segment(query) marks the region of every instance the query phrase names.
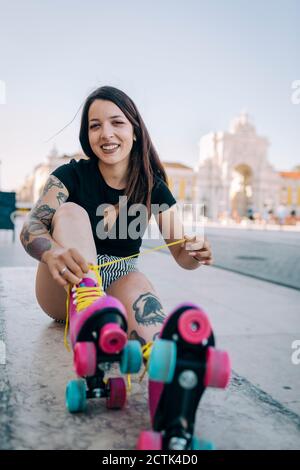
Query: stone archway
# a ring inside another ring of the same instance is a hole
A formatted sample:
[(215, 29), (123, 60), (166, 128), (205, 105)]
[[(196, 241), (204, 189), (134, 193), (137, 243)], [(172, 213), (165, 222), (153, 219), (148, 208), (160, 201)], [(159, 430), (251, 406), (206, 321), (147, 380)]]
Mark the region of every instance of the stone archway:
[(252, 182), (253, 174), (252, 170), (249, 165), (245, 164), (239, 164), (233, 168), (230, 189), (231, 213), (234, 218), (238, 218), (247, 216), (252, 208)]

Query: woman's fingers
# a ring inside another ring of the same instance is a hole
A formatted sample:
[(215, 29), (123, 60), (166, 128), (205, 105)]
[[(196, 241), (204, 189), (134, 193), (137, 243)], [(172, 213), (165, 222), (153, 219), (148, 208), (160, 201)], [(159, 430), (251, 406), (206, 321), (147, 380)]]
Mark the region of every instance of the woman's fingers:
[(88, 273), (89, 269), (89, 268), (88, 264), (82, 255), (75, 249), (70, 249), (72, 257), (79, 266), (82, 272), (82, 274), (84, 274)]
[(73, 285), (75, 284), (79, 284), (81, 282), (82, 278), (82, 277), (74, 275), (72, 271), (67, 267), (66, 271), (64, 268), (65, 266), (59, 269), (59, 274), (61, 278)]
[(199, 250), (203, 248), (205, 243), (205, 242), (203, 238), (199, 236), (195, 236), (191, 237), (185, 235), (184, 237), (186, 241), (184, 242), (183, 246), (185, 246), (185, 249), (188, 250)]
[[(64, 255), (62, 263), (63, 261), (66, 266), (59, 266), (60, 275), (66, 280), (73, 284), (78, 284), (89, 270), (88, 265), (83, 257), (79, 253), (76, 249), (71, 249)], [(63, 267), (67, 267), (67, 269), (62, 274)]]
[(200, 259), (210, 259), (211, 255), (210, 251), (190, 251), (189, 250), (188, 255), (199, 258)]
[(212, 264), (212, 260), (211, 256), (212, 256), (210, 245), (208, 241), (204, 240), (200, 237), (194, 237), (194, 239), (186, 244), (185, 247), (188, 252), (187, 254), (197, 260), (200, 264), (204, 264), (208, 265)]
[(69, 272), (78, 279), (80, 279), (80, 280), (84, 277), (84, 273), (81, 268), (73, 259), (68, 257), (64, 260), (65, 264), (65, 265), (68, 269)]
[(56, 268), (51, 271), (50, 271), (54, 280), (55, 281), (61, 286), (63, 287), (67, 285), (68, 283), (60, 274), (58, 268), (57, 270)]

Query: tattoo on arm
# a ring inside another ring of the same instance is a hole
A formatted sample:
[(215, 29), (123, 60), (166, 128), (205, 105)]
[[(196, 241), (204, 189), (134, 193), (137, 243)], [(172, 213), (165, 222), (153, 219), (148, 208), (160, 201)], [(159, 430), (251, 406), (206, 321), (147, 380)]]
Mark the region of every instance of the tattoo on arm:
[(146, 326), (152, 325), (156, 325), (156, 323), (163, 323), (166, 315), (164, 314), (162, 306), (157, 296), (150, 292), (148, 292), (139, 296), (137, 300), (133, 303), (133, 310), (135, 313), (135, 318), (138, 324), (142, 324)]
[(26, 251), (33, 257), (39, 261), (41, 261), (42, 255), (43, 255), (45, 251), (47, 251), (51, 249), (51, 241), (45, 238), (39, 237), (35, 238), (32, 242), (27, 244), (27, 246), (25, 246)]
[(43, 198), (52, 187), (56, 187), (60, 189), (63, 189), (64, 187), (63, 183), (57, 178), (53, 175), (51, 175), (47, 181), (44, 188), (42, 196)]
[(32, 212), (30, 219), (36, 223), (36, 225), (41, 222), (48, 230), (49, 231), (51, 227), (51, 225), (52, 219), (56, 211), (48, 206), (47, 204), (43, 204), (43, 205), (35, 207)]
[(59, 204), (60, 205), (64, 203), (65, 201), (66, 203), (67, 198), (68, 198), (66, 194), (62, 192), (59, 192), (56, 198), (57, 198), (57, 200)]
[(138, 335), (137, 331), (133, 330), (130, 334), (130, 340), (138, 340), (140, 342), (141, 346), (144, 346), (146, 343), (145, 339)]
[[(40, 261), (44, 252), (51, 249), (52, 245), (50, 240), (47, 238), (41, 237), (41, 235), (48, 235), (51, 228), (51, 224), (52, 220), (55, 210), (51, 208), (46, 204), (40, 206), (36, 206), (32, 211), (28, 221), (24, 226), (22, 230), (20, 235), (20, 239), (27, 253), (36, 259)], [(30, 237), (34, 238), (30, 241)]]
[(68, 193), (63, 183), (53, 175), (50, 175), (46, 183), (41, 196), (36, 204), (30, 213), (27, 221), (24, 225), (20, 235), (20, 240), (28, 254), (40, 261), (44, 252), (51, 249), (53, 244), (51, 238), (52, 220), (56, 210), (49, 206), (43, 199), (52, 188), (58, 188), (61, 190), (53, 194), (52, 201), (55, 196), (59, 206), (68, 200)]
[(30, 240), (30, 235), (40, 235), (48, 233), (47, 229), (40, 221), (36, 220), (30, 220), (24, 227), (21, 233), (21, 240), (23, 244), (24, 244)]

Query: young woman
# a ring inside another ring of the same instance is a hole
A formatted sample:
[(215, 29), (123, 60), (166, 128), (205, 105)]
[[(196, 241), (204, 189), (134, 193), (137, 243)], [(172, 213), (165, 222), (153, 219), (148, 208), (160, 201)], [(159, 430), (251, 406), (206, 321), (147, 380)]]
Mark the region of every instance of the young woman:
[[(89, 266), (123, 258), (138, 253), (142, 242), (142, 230), (138, 237), (127, 230), (134, 219), (134, 204), (144, 204), (148, 211), (143, 229), (145, 229), (152, 212), (167, 244), (185, 238), (186, 243), (170, 246), (171, 253), (178, 264), (185, 269), (196, 269), (202, 264), (212, 264), (211, 251), (208, 242), (196, 238), (192, 241), (185, 237), (174, 198), (167, 186), (166, 174), (152, 143), (145, 125), (134, 103), (124, 92), (112, 87), (105, 86), (96, 90), (87, 98), (83, 108), (80, 132), (80, 140), (84, 153), (89, 159), (73, 160), (52, 172), (38, 201), (30, 212), (19, 237), (27, 253), (39, 261), (36, 278), (36, 297), (41, 308), (51, 317), (58, 321), (64, 321), (66, 316), (66, 299), (70, 284), (77, 285), (84, 278), (90, 278), (98, 282), (95, 273)], [(131, 339), (137, 339), (143, 344), (152, 341), (159, 332), (165, 316), (165, 312), (152, 284), (137, 267), (137, 257), (104, 267), (101, 274), (105, 292), (121, 301), (127, 310), (129, 326), (128, 334)], [(127, 204), (120, 203), (120, 196), (127, 197)], [(164, 205), (155, 211), (153, 205)]]

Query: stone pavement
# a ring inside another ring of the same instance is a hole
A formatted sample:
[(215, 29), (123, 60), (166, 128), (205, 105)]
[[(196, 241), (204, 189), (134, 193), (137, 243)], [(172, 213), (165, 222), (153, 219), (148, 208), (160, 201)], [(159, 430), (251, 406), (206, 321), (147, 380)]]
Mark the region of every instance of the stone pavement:
[[(199, 436), (214, 441), (218, 449), (300, 449), (300, 365), (291, 364), (292, 342), (300, 338), (299, 291), (211, 267), (202, 267), (196, 271), (187, 271), (180, 268), (170, 256), (157, 252), (140, 258), (139, 267), (149, 277), (156, 288), (167, 313), (179, 302), (192, 301), (201, 305), (209, 314), (219, 347), (227, 349), (232, 357), (233, 374), (230, 386), (226, 391), (210, 389), (206, 391), (197, 413), (196, 431)], [(146, 380), (140, 385), (134, 380), (132, 391), (125, 409), (121, 411), (107, 411), (103, 400), (89, 402), (87, 413), (79, 415), (71, 415), (66, 411), (64, 401), (65, 387), (68, 380), (74, 377), (71, 354), (63, 348), (63, 327), (55, 323), (44, 314), (36, 303), (34, 292), (35, 267), (2, 267), (0, 271), (0, 334), (6, 345), (6, 365), (0, 365), (0, 449), (133, 449), (140, 430), (149, 428)]]
[(300, 289), (300, 232), (288, 232), (259, 230), (248, 230), (223, 228), (216, 228), (206, 227), (205, 232), (213, 249), (215, 262), (215, 266), (228, 269), (234, 271), (289, 287)]
[[(205, 226), (204, 231), (205, 236), (211, 244), (214, 261), (214, 266), (256, 278), (270, 281), (288, 287), (300, 289), (300, 232), (291, 232), (276, 230), (262, 230), (235, 228)], [(149, 247), (165, 243), (160, 237), (160, 240), (145, 240), (145, 245)], [(167, 247), (164, 252), (169, 254)], [(187, 226), (187, 234), (189, 230)]]

